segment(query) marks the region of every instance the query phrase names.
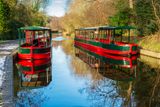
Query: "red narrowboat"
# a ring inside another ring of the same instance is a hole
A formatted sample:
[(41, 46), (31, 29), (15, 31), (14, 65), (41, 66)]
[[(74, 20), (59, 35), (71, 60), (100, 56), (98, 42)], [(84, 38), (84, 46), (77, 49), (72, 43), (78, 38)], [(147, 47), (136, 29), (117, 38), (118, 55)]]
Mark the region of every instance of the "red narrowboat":
[(30, 27), (22, 27), (18, 29), (19, 35), (19, 47), (18, 58), (21, 59), (42, 59), (51, 58), (51, 29), (44, 27), (32, 26), (28, 26)]
[[(135, 34), (135, 28), (130, 26), (117, 27), (113, 27), (103, 26), (101, 27), (84, 28), (76, 29), (75, 32), (75, 46), (78, 46), (89, 49), (95, 51), (96, 51), (100, 54), (108, 54), (124, 56), (130, 56), (135, 55), (139, 53), (138, 46), (133, 39), (137, 38), (135, 37), (137, 36), (130, 36)], [(93, 49), (94, 47), (94, 50)]]

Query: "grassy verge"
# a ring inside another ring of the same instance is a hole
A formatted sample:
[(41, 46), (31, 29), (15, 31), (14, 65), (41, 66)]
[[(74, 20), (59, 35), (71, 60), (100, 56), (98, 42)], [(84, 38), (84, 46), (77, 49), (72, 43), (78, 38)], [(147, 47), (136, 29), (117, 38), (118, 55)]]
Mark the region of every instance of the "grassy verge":
[(156, 52), (160, 52), (160, 32), (158, 33), (157, 33), (153, 35), (144, 37), (143, 39), (142, 37), (142, 41), (141, 39), (138, 44), (140, 45), (138, 46), (140, 46), (144, 49)]

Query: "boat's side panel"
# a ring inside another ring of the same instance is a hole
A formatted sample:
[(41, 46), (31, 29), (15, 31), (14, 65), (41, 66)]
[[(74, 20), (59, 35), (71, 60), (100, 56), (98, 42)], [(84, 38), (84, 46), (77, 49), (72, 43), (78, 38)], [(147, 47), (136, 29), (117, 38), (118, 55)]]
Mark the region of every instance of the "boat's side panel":
[(51, 50), (51, 48), (49, 46), (48, 48), (44, 48), (36, 49), (33, 50), (33, 53), (44, 53), (52, 51)]
[[(20, 47), (19, 50), (18, 57), (21, 59), (32, 59), (30, 58), (37, 59), (41, 59), (50, 58), (51, 56), (51, 47), (44, 48), (30, 47)], [(31, 53), (32, 52), (34, 53)]]
[(31, 67), (32, 66), (38, 66), (46, 64), (52, 61), (49, 60), (51, 59), (42, 59), (40, 60), (19, 60), (18, 63), (19, 65)]
[(48, 53), (38, 54), (32, 54), (34, 55), (28, 54), (20, 54), (19, 52), (18, 57), (21, 59), (33, 59), (31, 58), (36, 59), (44, 59), (48, 58), (46, 59), (51, 58), (51, 53), (49, 51)]
[(128, 55), (129, 53), (129, 51), (125, 51), (115, 50), (111, 50), (107, 49), (97, 46), (93, 45), (80, 42), (77, 42), (76, 40), (75, 45), (81, 46), (92, 49), (97, 50), (99, 53), (110, 54), (125, 55)]
[(76, 41), (84, 43), (89, 44), (100, 47), (111, 50), (115, 50), (124, 51), (129, 51), (130, 49), (129, 45), (128, 47), (127, 45), (122, 47), (123, 46), (119, 46), (114, 44), (105, 44), (101, 42), (96, 41), (98, 42), (94, 41), (88, 40), (79, 39), (75, 39)]
[(25, 53), (26, 54), (30, 54), (30, 49), (28, 48), (19, 48), (19, 53), (24, 54)]
[(51, 47), (44, 48), (40, 48), (34, 47), (33, 48), (29, 47), (23, 47), (19, 48), (19, 53), (24, 54), (28, 54), (32, 51), (30, 50), (33, 49), (33, 53), (43, 53), (50, 52), (51, 51)]
[(107, 44), (97, 41), (87, 40), (75, 38), (75, 42), (81, 43), (87, 46), (93, 46), (91, 45), (96, 46), (98, 47), (96, 48), (101, 50), (100, 51), (111, 54), (126, 55), (133, 54), (137, 54), (137, 47), (139, 47), (135, 44), (111, 44), (113, 43)]

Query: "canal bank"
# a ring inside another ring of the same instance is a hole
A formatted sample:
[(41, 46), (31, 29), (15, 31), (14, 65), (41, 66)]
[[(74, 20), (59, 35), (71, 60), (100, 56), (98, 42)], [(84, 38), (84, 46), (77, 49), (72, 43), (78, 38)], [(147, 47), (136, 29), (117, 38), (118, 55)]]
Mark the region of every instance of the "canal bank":
[(0, 60), (1, 58), (0, 62), (1, 66), (0, 72), (1, 76), (0, 77), (0, 106), (7, 107), (13, 107), (13, 94), (12, 96), (13, 92), (12, 93), (13, 89), (13, 82), (12, 84), (13, 80), (13, 54), (17, 48), (18, 46), (18, 41), (16, 40), (8, 40), (10, 41), (6, 41), (0, 44)]
[(151, 57), (160, 59), (160, 53), (151, 51), (144, 49), (140, 49), (140, 54), (143, 55)]
[(2, 84), (2, 89), (1, 87), (2, 91), (2, 103), (3, 107), (13, 107), (13, 64), (12, 60), (13, 62), (12, 57), (10, 54), (8, 57), (7, 55), (4, 66), (5, 67), (4, 72), (4, 76)]

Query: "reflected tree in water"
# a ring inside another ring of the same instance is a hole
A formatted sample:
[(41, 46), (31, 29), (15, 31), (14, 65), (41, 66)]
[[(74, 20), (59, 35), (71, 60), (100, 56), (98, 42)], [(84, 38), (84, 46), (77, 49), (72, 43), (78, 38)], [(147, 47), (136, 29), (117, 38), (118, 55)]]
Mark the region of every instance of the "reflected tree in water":
[(39, 90), (40, 91), (32, 90), (27, 90), (29, 89), (21, 91), (17, 94), (16, 103), (17, 101), (16, 106), (17, 107), (40, 107), (41, 104), (49, 98), (45, 98), (47, 97), (43, 95), (43, 91)]
[(136, 82), (135, 85), (134, 91), (135, 93), (135, 97), (137, 105), (137, 107), (160, 107), (160, 89), (159, 91), (160, 87), (160, 67), (158, 68), (153, 68), (149, 65), (145, 64), (142, 62), (138, 63), (142, 66), (139, 67), (139, 77)]
[[(132, 93), (133, 83), (132, 81), (128, 82), (128, 81), (119, 81), (113, 80), (103, 77), (102, 78), (98, 80), (92, 81), (87, 82), (86, 87), (80, 90), (83, 92), (88, 93), (88, 99), (92, 101), (93, 103), (93, 107), (124, 107), (126, 106), (127, 107), (134, 104), (131, 104)], [(125, 82), (125, 84), (123, 83)]]
[[(142, 57), (141, 59), (138, 63), (136, 70), (136, 77), (130, 81), (121, 81), (116, 78), (111, 78), (112, 74), (107, 77), (108, 73), (107, 75), (100, 75), (99, 71), (95, 69), (94, 70), (89, 68), (84, 62), (75, 57), (74, 48), (70, 47), (74, 44), (68, 42), (68, 43), (63, 42), (63, 47), (65, 52), (70, 56), (72, 56), (72, 61), (71, 65), (73, 66), (74, 70), (74, 75), (81, 76), (91, 75), (91, 78), (87, 81), (85, 86), (78, 91), (81, 93), (87, 93), (88, 97), (88, 101), (89, 100), (93, 103), (92, 106), (95, 107), (160, 107), (160, 90), (159, 92), (160, 86), (160, 67), (152, 63), (152, 67), (149, 63), (143, 62)], [(115, 68), (110, 71), (115, 75)], [(128, 72), (129, 74), (134, 75), (133, 72)], [(126, 77), (124, 72), (123, 76)], [(107, 72), (108, 70), (104, 71)], [(153, 62), (155, 62), (154, 59)]]

